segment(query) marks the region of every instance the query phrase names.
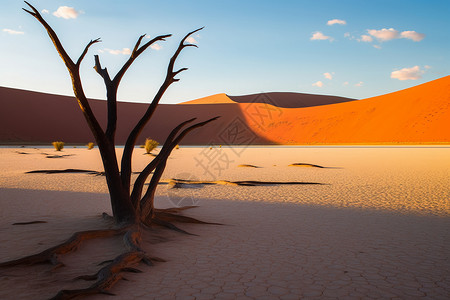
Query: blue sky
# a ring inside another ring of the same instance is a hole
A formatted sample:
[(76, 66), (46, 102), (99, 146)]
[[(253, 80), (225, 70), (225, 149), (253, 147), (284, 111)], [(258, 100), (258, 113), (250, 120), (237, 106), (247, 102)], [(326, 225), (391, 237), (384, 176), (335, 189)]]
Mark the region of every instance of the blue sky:
[[(334, 1), (330, 0), (288, 1), (248, 1), (176, 0), (172, 1), (50, 0), (30, 0), (59, 35), (64, 46), (73, 59), (77, 58), (89, 40), (101, 37), (102, 41), (91, 48), (82, 65), (82, 77), (86, 93), (90, 98), (105, 99), (104, 87), (100, 76), (93, 70), (94, 54), (99, 54), (102, 62), (113, 76), (127, 59), (127, 47), (132, 49), (140, 34), (152, 36), (169, 33), (174, 35), (165, 42), (159, 43), (159, 49), (149, 49), (135, 62), (126, 75), (119, 89), (119, 99), (124, 101), (145, 102), (152, 98), (164, 78), (167, 64), (181, 37), (188, 32), (202, 26), (207, 27), (191, 38), (200, 48), (187, 48), (179, 58), (177, 66), (190, 68), (178, 76), (182, 79), (171, 86), (161, 103), (177, 103), (218, 93), (237, 95), (275, 91), (284, 91), (335, 95), (360, 99), (396, 91), (445, 76), (450, 75), (450, 0)], [(0, 86), (12, 87), (58, 94), (72, 95), (70, 77), (41, 25), (21, 9), (26, 4), (18, 0), (2, 0), (0, 15)]]

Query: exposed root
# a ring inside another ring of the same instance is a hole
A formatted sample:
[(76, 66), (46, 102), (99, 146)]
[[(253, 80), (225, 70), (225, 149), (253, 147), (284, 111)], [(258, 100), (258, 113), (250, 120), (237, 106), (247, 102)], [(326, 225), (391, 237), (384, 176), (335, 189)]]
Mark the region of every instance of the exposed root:
[(253, 168), (261, 168), (261, 167), (249, 164), (242, 164), (238, 165), (238, 167), (242, 167)]
[[(99, 238), (116, 236), (123, 233), (123, 242), (128, 252), (123, 253), (112, 260), (108, 260), (98, 264), (102, 266), (95, 274), (90, 274), (78, 276), (73, 280), (81, 280), (94, 282), (89, 287), (81, 289), (65, 290), (60, 290), (51, 300), (65, 300), (97, 294), (115, 295), (109, 291), (119, 280), (128, 280), (124, 277), (124, 273), (141, 273), (142, 271), (135, 267), (141, 262), (151, 266), (156, 262), (164, 262), (165, 260), (158, 257), (154, 257), (148, 256), (141, 246), (142, 233), (140, 229), (145, 228), (146, 224), (141, 223), (127, 226), (122, 228), (116, 229), (95, 230), (78, 232), (74, 234), (65, 242), (43, 251), (37, 254), (28, 256), (18, 259), (0, 263), (0, 267), (9, 267), (19, 265), (30, 265), (44, 263), (51, 263), (55, 269), (64, 265), (58, 261), (58, 256), (76, 251), (83, 241)], [(183, 216), (176, 214), (182, 211), (196, 206), (186, 206), (186, 207), (163, 209), (156, 209), (153, 217), (148, 220), (147, 225), (160, 225), (184, 234), (195, 235), (179, 228), (170, 222), (176, 222), (221, 225), (217, 223), (204, 222), (190, 217)]]
[(186, 210), (194, 208), (196, 208), (199, 206), (184, 206), (182, 207), (175, 207), (163, 209), (155, 209), (155, 211), (160, 212), (177, 213)]
[(105, 221), (112, 222), (114, 221), (114, 217), (105, 212), (103, 212), (102, 215), (102, 217)]
[[(52, 174), (71, 173), (83, 173), (91, 175), (101, 176), (105, 176), (105, 172), (96, 171), (92, 170), (76, 169), (65, 169), (61, 170), (36, 170), (25, 172), (27, 174), (39, 173), (48, 174)], [(140, 172), (131, 172), (134, 174), (140, 174)]]
[(14, 151), (18, 154), (27, 155), (32, 153), (30, 153), (18, 151)]
[(290, 164), (289, 167), (305, 167), (309, 168), (309, 167), (313, 168), (317, 168), (334, 169), (339, 169), (339, 167), (326, 167), (318, 165), (306, 163), (292, 163), (294, 164)]
[(85, 275), (79, 276), (73, 279), (75, 280), (79, 280), (92, 281), (97, 279), (98, 278), (97, 274), (93, 274), (95, 275)]
[(186, 231), (167, 221), (159, 218), (152, 218), (150, 222), (149, 221), (149, 225), (153, 225), (153, 224), (162, 226), (169, 229), (173, 230), (177, 232), (189, 235), (198, 236), (195, 234), (193, 234)]
[(19, 259), (1, 263), (0, 267), (8, 267), (23, 264), (27, 264), (50, 263), (56, 265), (60, 264), (57, 259), (57, 255), (69, 253), (75, 251), (82, 241), (103, 237), (111, 237), (119, 234), (123, 234), (123, 241), (128, 251), (113, 259), (102, 264), (107, 264), (94, 274), (78, 276), (74, 279), (79, 279), (89, 281), (95, 281), (89, 288), (69, 290), (60, 290), (52, 299), (56, 300), (71, 299), (77, 297), (98, 294), (104, 294), (113, 295), (109, 291), (115, 283), (124, 278), (122, 273), (127, 272), (140, 273), (141, 271), (135, 267), (138, 263), (143, 262), (149, 265), (153, 265), (153, 261), (164, 261), (163, 259), (147, 256), (144, 250), (140, 248), (141, 238), (141, 230), (139, 225), (134, 225), (123, 228), (115, 229), (86, 231), (75, 233), (70, 239), (63, 243), (37, 254), (29, 256)]
[(46, 158), (62, 158), (70, 156), (72, 156), (75, 154), (66, 154), (64, 155), (47, 155)]
[(202, 181), (179, 179), (172, 179), (168, 180), (162, 181), (160, 183), (170, 184), (173, 188), (180, 188), (184, 185), (220, 185), (243, 186), (254, 186), (277, 185), (323, 185), (323, 183), (311, 182), (296, 182), (298, 181), (290, 182), (266, 181), (253, 181), (249, 180), (243, 181), (229, 181), (225, 180), (209, 181)]
[(189, 223), (200, 224), (219, 225), (223, 225), (223, 224), (211, 222), (207, 222), (203, 221), (190, 217), (179, 215), (174, 214), (166, 211), (161, 211), (155, 210), (155, 217), (160, 220), (163, 220), (169, 222), (174, 222)]
[(0, 267), (7, 267), (19, 265), (30, 265), (48, 263), (57, 266), (63, 265), (58, 261), (58, 255), (70, 253), (76, 251), (77, 249), (83, 241), (92, 239), (97, 238), (114, 236), (119, 234), (123, 232), (123, 229), (107, 229), (105, 230), (95, 230), (78, 232), (72, 235), (67, 241), (36, 254), (13, 260), (0, 263)]
[(37, 221), (22, 222), (18, 222), (11, 224), (14, 225), (27, 225), (34, 224), (47, 223), (47, 221), (35, 220)]
[(137, 273), (141, 273), (144, 272), (140, 270), (135, 268), (129, 267), (125, 268), (123, 268), (122, 271), (125, 272)]
[(143, 262), (149, 265), (153, 265), (153, 261), (164, 261), (163, 259), (147, 256), (144, 250), (142, 250), (140, 246), (141, 238), (141, 229), (139, 225), (133, 225), (127, 229), (123, 237), (124, 243), (128, 251), (118, 256), (113, 260), (108, 262), (108, 264), (100, 269), (96, 274), (79, 276), (75, 279), (80, 279), (90, 281), (97, 280), (89, 287), (84, 289), (66, 290), (62, 290), (54, 297), (51, 299), (60, 300), (70, 299), (81, 296), (85, 296), (95, 294), (103, 294), (114, 295), (108, 291), (121, 279), (128, 280), (122, 276), (124, 272), (141, 273), (142, 271), (134, 267), (141, 262)]
[(105, 174), (104, 172), (100, 172), (91, 170), (77, 169), (66, 169), (62, 170), (39, 170), (29, 171), (25, 173), (27, 174), (40, 173), (49, 174), (68, 173), (83, 173), (100, 176), (104, 176)]

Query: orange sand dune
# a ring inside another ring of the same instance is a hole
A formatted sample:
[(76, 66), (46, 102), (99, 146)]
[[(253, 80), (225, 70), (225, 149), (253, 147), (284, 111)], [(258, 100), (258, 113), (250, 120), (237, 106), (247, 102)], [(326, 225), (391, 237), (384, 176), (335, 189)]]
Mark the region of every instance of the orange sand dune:
[[(175, 105), (163, 104), (158, 107), (153, 118), (144, 130), (138, 143), (142, 143), (148, 136), (162, 143), (170, 131), (181, 122), (194, 117), (203, 120), (216, 116), (222, 116), (219, 120), (197, 130), (184, 139), (183, 144), (197, 145), (214, 144), (242, 145), (257, 144), (299, 144), (430, 143), (450, 143), (450, 75), (437, 80), (404, 90), (381, 96), (360, 100), (343, 102), (334, 104), (297, 108), (285, 108), (272, 105), (261, 96), (255, 101), (250, 98), (255, 95), (242, 96), (237, 104), (224, 94), (218, 94), (189, 102), (193, 105)], [(0, 144), (18, 144), (49, 143), (56, 140), (61, 140), (67, 143), (86, 143), (94, 140), (86, 124), (78, 105), (73, 97), (54, 95), (0, 87)], [(118, 102), (118, 126), (116, 142), (123, 145), (128, 134), (146, 109), (149, 104)], [(101, 100), (89, 100), (102, 126), (106, 125), (106, 102)], [(269, 93), (260, 95), (278, 94), (275, 96), (286, 95), (290, 93)], [(289, 105), (289, 96), (287, 102), (283, 105)]]
[(355, 99), (334, 96), (309, 94), (289, 92), (270, 92), (266, 93), (262, 93), (239, 96), (230, 96), (223, 93), (205, 97), (181, 103), (179, 104), (199, 104), (240, 103), (247, 103), (251, 104), (256, 103), (266, 103), (274, 106), (288, 108), (298, 108), (332, 104), (351, 101)]
[(364, 143), (450, 143), (450, 75), (442, 78), (420, 85), (393, 93), (357, 101), (313, 107), (284, 109), (267, 105), (263, 107), (255, 105), (251, 106), (240, 104), (245, 112), (246, 119), (251, 128), (259, 135), (279, 144), (319, 144)]
[(181, 104), (206, 104), (210, 104), (229, 103), (235, 103), (234, 101), (229, 98), (226, 94), (222, 93), (218, 94), (217, 94), (197, 99), (184, 102), (180, 103)]

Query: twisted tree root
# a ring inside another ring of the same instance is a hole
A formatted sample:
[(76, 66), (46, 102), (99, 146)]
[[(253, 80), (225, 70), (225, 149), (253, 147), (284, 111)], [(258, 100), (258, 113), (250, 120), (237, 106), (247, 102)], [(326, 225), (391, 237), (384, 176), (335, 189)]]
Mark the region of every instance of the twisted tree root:
[(19, 265), (31, 265), (38, 264), (49, 263), (53, 265), (63, 266), (63, 264), (58, 261), (58, 255), (70, 253), (76, 251), (82, 242), (91, 239), (105, 237), (109, 237), (117, 235), (123, 233), (123, 229), (107, 229), (103, 230), (93, 230), (77, 232), (72, 235), (68, 240), (60, 244), (53, 247), (47, 249), (39, 253), (14, 260), (4, 262), (0, 263), (0, 267), (7, 267)]
[(91, 230), (78, 232), (72, 235), (67, 241), (36, 254), (5, 262), (0, 263), (0, 267), (10, 267), (20, 265), (30, 265), (48, 263), (54, 265), (54, 268), (65, 266), (58, 259), (59, 255), (67, 254), (76, 251), (82, 242), (97, 238), (110, 237), (123, 234), (123, 241), (127, 251), (119, 255), (112, 260), (104, 261), (98, 265), (105, 265), (99, 269), (95, 274), (82, 275), (75, 278), (77, 280), (95, 281), (89, 287), (81, 289), (65, 290), (61, 290), (50, 300), (65, 300), (97, 294), (115, 295), (109, 291), (119, 280), (126, 280), (124, 273), (129, 272), (138, 273), (143, 272), (135, 267), (141, 262), (151, 266), (156, 262), (164, 262), (165, 260), (158, 257), (152, 257), (147, 255), (145, 251), (141, 248), (142, 232), (142, 228), (153, 225), (159, 225), (184, 234), (195, 235), (179, 228), (170, 222), (176, 222), (219, 225), (221, 224), (200, 221), (196, 219), (176, 214), (177, 213), (193, 207), (179, 207), (181, 208), (155, 209), (154, 216), (142, 223), (128, 225), (117, 229)]

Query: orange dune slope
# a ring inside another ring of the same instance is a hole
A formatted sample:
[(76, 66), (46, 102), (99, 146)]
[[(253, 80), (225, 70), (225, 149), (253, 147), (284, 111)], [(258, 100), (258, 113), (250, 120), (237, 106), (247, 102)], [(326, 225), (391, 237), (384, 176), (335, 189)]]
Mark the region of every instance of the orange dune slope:
[[(222, 116), (219, 120), (199, 129), (184, 139), (182, 144), (195, 145), (222, 144), (237, 145), (260, 144), (428, 144), (450, 143), (450, 75), (415, 87), (388, 94), (362, 100), (351, 101), (346, 98), (332, 99), (333, 104), (325, 104), (317, 100), (330, 100), (316, 96), (299, 100), (298, 95), (289, 98), (286, 92), (269, 95), (268, 102), (260, 95), (255, 99), (246, 96), (235, 102), (225, 94), (219, 94), (191, 101), (195, 104), (183, 105), (161, 104), (156, 111), (154, 117), (142, 132), (140, 144), (147, 136), (162, 142), (171, 130), (181, 122), (194, 117), (203, 120), (216, 116)], [(73, 97), (47, 94), (0, 87), (0, 144), (28, 144), (49, 143), (56, 140), (60, 140), (70, 143), (86, 143), (94, 140)], [(149, 104), (118, 102), (118, 127), (116, 140), (118, 144), (123, 144), (128, 134)], [(102, 126), (106, 125), (106, 102), (101, 100), (89, 100)], [(299, 103), (308, 107), (285, 108)], [(276, 102), (284, 105), (275, 106), (274, 96), (278, 97)]]
[(354, 101), (355, 99), (334, 96), (287, 92), (268, 92), (266, 93), (262, 93), (238, 96), (232, 96), (222, 93), (180, 103), (181, 105), (188, 104), (190, 105), (195, 104), (227, 104), (246, 103), (250, 104), (255, 103), (266, 103), (278, 107), (291, 108), (310, 107), (315, 106), (332, 104), (351, 101)]
[(278, 144), (338, 144), (419, 143), (450, 143), (450, 75), (436, 80), (410, 88), (396, 92), (363, 100), (305, 108), (281, 108), (268, 105), (240, 104), (249, 125), (258, 135)]
[(226, 94), (222, 93), (218, 94), (217, 94), (205, 97), (180, 103), (179, 105), (190, 104), (188, 105), (197, 104), (214, 104), (231, 103), (235, 103), (234, 101), (229, 98)]

